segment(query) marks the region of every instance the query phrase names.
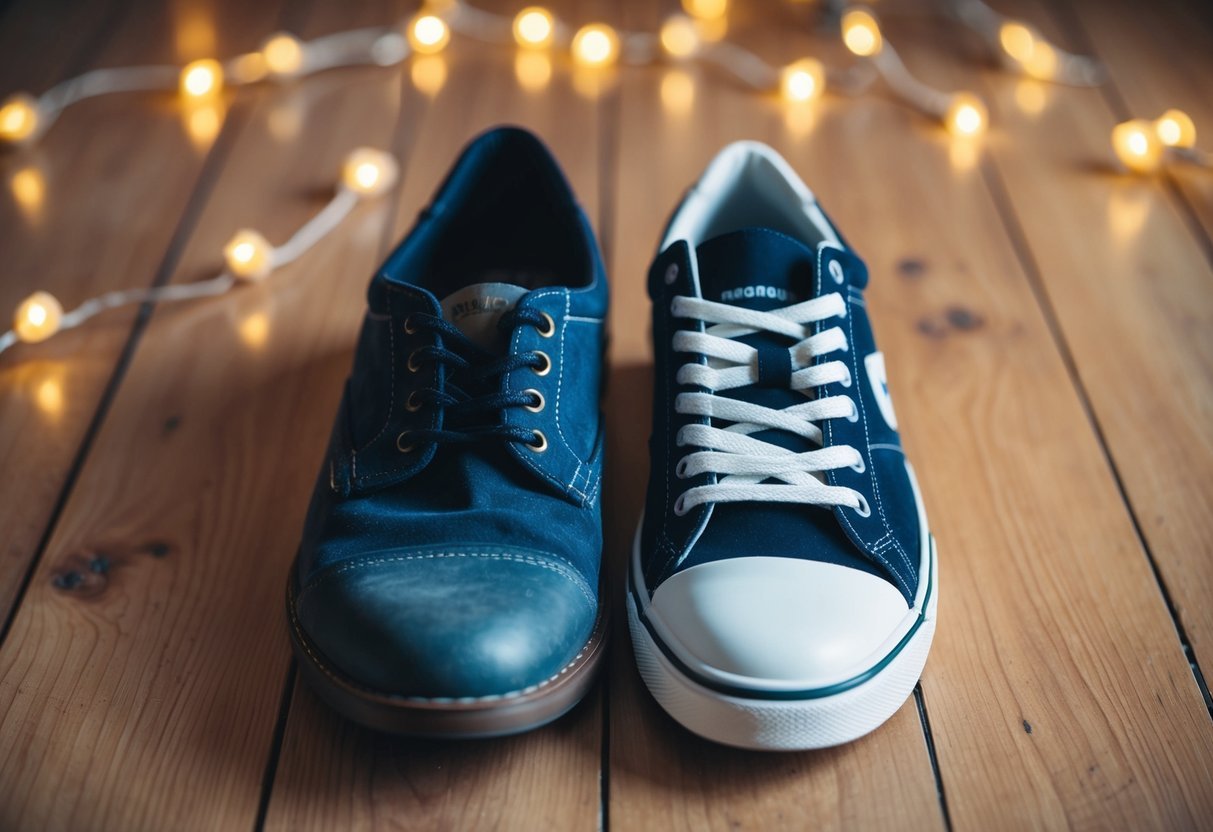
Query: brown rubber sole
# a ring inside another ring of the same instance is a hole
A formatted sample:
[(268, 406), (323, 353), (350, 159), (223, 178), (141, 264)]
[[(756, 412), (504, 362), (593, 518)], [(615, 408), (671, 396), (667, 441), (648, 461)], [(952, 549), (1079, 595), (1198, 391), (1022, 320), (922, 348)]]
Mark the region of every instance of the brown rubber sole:
[(605, 651), (606, 623), (605, 604), (600, 603), (597, 619), (589, 640), (575, 658), (554, 677), (531, 690), (497, 697), (458, 699), (435, 699), (401, 696), (370, 689), (350, 679), (330, 664), (300, 626), (296, 612), (293, 576), (287, 587), (287, 608), (292, 644), (303, 678), (325, 703), (351, 721), (382, 732), (432, 738), (485, 738), (525, 732), (555, 720), (573, 708), (588, 692)]

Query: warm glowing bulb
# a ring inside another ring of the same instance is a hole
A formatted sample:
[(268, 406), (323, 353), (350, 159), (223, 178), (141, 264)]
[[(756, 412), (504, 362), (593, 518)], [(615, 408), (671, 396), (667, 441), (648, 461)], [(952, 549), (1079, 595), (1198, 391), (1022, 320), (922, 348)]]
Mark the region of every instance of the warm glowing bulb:
[(13, 328), (18, 338), (25, 343), (35, 343), (43, 341), (52, 336), (60, 329), (63, 312), (62, 304), (52, 295), (44, 291), (37, 291), (21, 302), (15, 311)]
[(667, 53), (675, 58), (685, 58), (694, 55), (700, 45), (700, 37), (695, 22), (687, 16), (676, 14), (668, 18), (660, 30), (660, 40)]
[(1196, 137), (1196, 128), (1191, 118), (1183, 111), (1176, 109), (1169, 109), (1154, 122), (1155, 133), (1164, 145), (1172, 147), (1190, 148), (1195, 145)]
[(554, 38), (555, 28), (553, 16), (549, 11), (541, 7), (534, 6), (525, 8), (515, 17), (513, 25), (513, 32), (516, 42), (521, 46), (534, 48), (545, 47), (551, 44)]
[(433, 54), (439, 52), (446, 46), (450, 39), (450, 32), (449, 28), (443, 19), (433, 14), (422, 14), (415, 18), (408, 27), (408, 39), (414, 50), (423, 54)]
[(572, 51), (575, 60), (582, 65), (597, 67), (605, 66), (614, 62), (618, 56), (620, 45), (619, 37), (613, 28), (605, 24), (590, 24), (581, 28), (574, 37), (572, 43)]
[(953, 95), (945, 116), (945, 124), (952, 135), (960, 137), (971, 137), (980, 135), (985, 132), (988, 121), (987, 108), (980, 98), (970, 93), (961, 92)]
[(261, 50), (266, 66), (271, 73), (281, 78), (288, 78), (298, 74), (303, 67), (305, 54), (303, 44), (295, 37), (289, 33), (281, 32), (270, 36), (263, 44)]
[(781, 78), (781, 93), (788, 102), (804, 102), (817, 99), (822, 95), (825, 85), (825, 71), (821, 62), (813, 58), (805, 58), (795, 62), (784, 69)]
[(203, 98), (216, 95), (222, 90), (223, 82), (223, 70), (218, 61), (211, 59), (203, 59), (189, 63), (182, 71), (180, 75), (180, 89), (183, 94), (192, 98)]
[(1162, 165), (1164, 146), (1155, 133), (1154, 125), (1149, 121), (1138, 119), (1119, 124), (1113, 129), (1112, 136), (1113, 147), (1120, 161), (1130, 170), (1141, 173), (1149, 173), (1155, 171)]
[(250, 229), (242, 229), (235, 234), (223, 249), (227, 269), (237, 278), (251, 281), (260, 280), (269, 274), (273, 267), (273, 247), (262, 234)]
[(385, 193), (395, 184), (399, 173), (399, 167), (395, 157), (384, 151), (364, 146), (353, 151), (347, 157), (343, 167), (342, 178), (345, 187), (357, 194), (364, 196), (375, 196)]
[(682, 0), (682, 5), (687, 14), (694, 18), (702, 20), (714, 19), (724, 16), (728, 10), (728, 0)]
[(1048, 43), (1044, 41), (1037, 41), (1030, 56), (1023, 64), (1025, 71), (1032, 77), (1043, 80), (1053, 80), (1056, 76), (1059, 61), (1056, 50)]
[(999, 41), (1006, 54), (1013, 59), (1021, 63), (1027, 63), (1032, 57), (1039, 39), (1033, 29), (1022, 23), (1015, 21), (1007, 21), (1000, 26), (999, 33)]
[(841, 22), (844, 43), (851, 52), (862, 57), (868, 57), (877, 54), (883, 48), (883, 39), (876, 17), (867, 9), (855, 8), (844, 12)]
[(0, 140), (15, 144), (27, 141), (35, 134), (38, 124), (38, 102), (28, 94), (19, 92), (9, 96), (0, 108)]

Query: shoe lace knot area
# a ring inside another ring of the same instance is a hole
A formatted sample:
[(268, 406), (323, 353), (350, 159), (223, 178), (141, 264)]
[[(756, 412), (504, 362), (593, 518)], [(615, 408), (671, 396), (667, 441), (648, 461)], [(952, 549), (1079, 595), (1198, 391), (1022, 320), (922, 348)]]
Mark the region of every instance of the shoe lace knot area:
[[(531, 368), (538, 375), (546, 375), (551, 368), (551, 359), (546, 353), (536, 350), (517, 353), (496, 352), (472, 340), (457, 327), (444, 319), (427, 313), (413, 313), (404, 326), (410, 334), (426, 331), (438, 334), (437, 344), (419, 347), (408, 354), (407, 365), (408, 372), (417, 373), (427, 362), (446, 368), (445, 383), (440, 387), (420, 387), (411, 392), (404, 407), (411, 412), (427, 409), (439, 409), (443, 417), (436, 428), (406, 430), (397, 437), (397, 448), (405, 453), (428, 444), (465, 444), (490, 441), (521, 443), (536, 451), (546, 450), (547, 441), (542, 432), (504, 423), (503, 414), (510, 408), (522, 408), (538, 413), (546, 407), (543, 395), (536, 388), (502, 393), (500, 381), (502, 376), (521, 368)], [(542, 312), (526, 309), (514, 309), (503, 313), (497, 324), (502, 340), (508, 341), (513, 328), (532, 325), (544, 332), (552, 327), (552, 320)]]
[[(678, 447), (692, 448), (677, 462), (676, 475), (682, 479), (708, 474), (711, 482), (688, 489), (677, 500), (673, 510), (681, 516), (699, 504), (746, 501), (796, 503), (826, 507), (845, 506), (865, 516), (871, 511), (863, 494), (851, 488), (826, 483), (825, 472), (846, 467), (863, 470), (863, 455), (849, 444), (825, 447), (820, 422), (832, 419), (858, 420), (858, 407), (848, 394), (820, 396), (822, 385), (837, 383), (848, 389), (852, 383), (851, 372), (845, 361), (818, 359), (849, 350), (847, 337), (839, 325), (813, 333), (815, 323), (847, 317), (847, 306), (841, 295), (836, 293), (770, 311), (758, 311), (692, 297), (676, 296), (671, 305), (672, 316), (704, 323), (703, 331), (680, 330), (671, 338), (673, 351), (697, 356), (677, 370), (677, 383), (704, 389), (677, 395), (674, 406), (677, 413), (706, 418), (709, 422), (684, 425), (675, 437)], [(805, 400), (780, 409), (718, 394), (754, 386), (801, 392)], [(773, 430), (804, 438), (812, 449), (800, 453), (752, 435)], [(740, 338), (765, 333), (758, 347), (743, 342)]]

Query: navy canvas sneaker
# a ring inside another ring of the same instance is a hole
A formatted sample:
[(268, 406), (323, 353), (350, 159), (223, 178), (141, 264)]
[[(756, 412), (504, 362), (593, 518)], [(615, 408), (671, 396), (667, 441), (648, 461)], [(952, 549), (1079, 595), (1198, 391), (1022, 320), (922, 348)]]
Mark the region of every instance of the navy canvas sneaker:
[(785, 161), (766, 145), (742, 141), (722, 151), (675, 212), (647, 280), (654, 313), (655, 383), (652, 465), (644, 516), (637, 533), (629, 579), (629, 626), (641, 675), (659, 703), (686, 728), (718, 742), (755, 749), (809, 749), (844, 743), (879, 727), (908, 698), (922, 671), (935, 627), (936, 583), (935, 552), (912, 469), (902, 451), (881, 353), (876, 350), (863, 296), (868, 273)]
[(592, 231), (556, 163), (538, 139), (520, 129), (500, 127), (470, 143), (413, 229), (373, 279), (355, 357), (288, 586), (288, 621), (303, 676), (329, 704), (354, 721), (382, 730), (432, 736), (489, 736), (522, 731), (557, 718), (584, 696), (602, 654), (605, 625), (599, 590), (603, 432), (599, 409), (608, 286)]

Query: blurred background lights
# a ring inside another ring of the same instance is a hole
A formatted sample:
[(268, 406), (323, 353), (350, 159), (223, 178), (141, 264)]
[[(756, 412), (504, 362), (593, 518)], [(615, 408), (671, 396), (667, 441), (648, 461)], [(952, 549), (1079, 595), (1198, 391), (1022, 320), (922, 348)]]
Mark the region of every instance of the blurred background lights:
[(25, 343), (37, 343), (49, 338), (59, 331), (63, 313), (62, 305), (53, 295), (44, 291), (36, 291), (20, 303), (15, 312), (13, 328), (18, 338)]
[(408, 28), (408, 40), (413, 49), (422, 54), (434, 54), (441, 51), (450, 40), (450, 31), (448, 26), (442, 18), (432, 14), (422, 14), (413, 19)]
[(1155, 133), (1154, 124), (1141, 118), (1119, 124), (1112, 131), (1112, 142), (1115, 153), (1123, 165), (1130, 170), (1139, 173), (1148, 173), (1158, 170), (1162, 163), (1164, 146)]
[(1165, 145), (1171, 147), (1190, 148), (1194, 147), (1196, 139), (1196, 128), (1191, 118), (1183, 111), (1176, 109), (1169, 109), (1154, 122), (1156, 136)]
[(202, 59), (187, 64), (180, 73), (180, 90), (186, 97), (201, 99), (215, 96), (222, 90), (223, 82), (223, 70), (218, 61), (211, 59)]
[(238, 278), (249, 280), (258, 280), (267, 276), (272, 269), (273, 248), (263, 235), (251, 229), (242, 229), (235, 234), (223, 249), (224, 257), (227, 269)]
[(873, 56), (882, 50), (883, 40), (879, 25), (874, 15), (866, 9), (852, 8), (844, 13), (841, 22), (844, 43), (851, 52), (862, 57)]
[(547, 9), (535, 6), (525, 8), (516, 15), (513, 24), (513, 34), (516, 41), (521, 47), (539, 48), (549, 46), (553, 42), (555, 33), (555, 24), (552, 15)]
[(727, 14), (729, 6), (729, 0), (682, 0), (682, 5), (687, 14), (694, 18), (702, 20), (710, 20), (720, 18)]
[(785, 100), (792, 102), (803, 102), (815, 100), (822, 95), (825, 85), (825, 70), (821, 62), (813, 58), (805, 58), (795, 62), (784, 69), (781, 78), (781, 91)]
[(700, 36), (694, 20), (684, 15), (676, 14), (669, 17), (662, 26), (659, 35), (662, 46), (669, 55), (676, 58), (686, 58), (692, 56), (698, 51), (700, 43)]
[(297, 38), (288, 33), (280, 32), (269, 37), (263, 45), (261, 50), (266, 66), (271, 73), (279, 77), (291, 77), (300, 72), (304, 64), (304, 48)]
[(572, 47), (574, 59), (583, 66), (598, 67), (610, 65), (617, 59), (620, 48), (619, 38), (615, 30), (606, 24), (594, 23), (582, 27), (573, 38)]
[(372, 148), (365, 147), (354, 150), (347, 158), (343, 167), (342, 180), (346, 188), (361, 196), (373, 196), (381, 194), (393, 187), (398, 177), (399, 169), (397, 160), (391, 154)]
[(33, 97), (25, 93), (14, 93), (8, 97), (0, 108), (0, 139), (12, 143), (20, 143), (33, 136), (38, 126), (38, 103)]
[(944, 122), (948, 130), (953, 136), (962, 137), (974, 137), (985, 133), (988, 121), (988, 114), (985, 105), (980, 98), (970, 93), (962, 92), (953, 95), (944, 118)]

